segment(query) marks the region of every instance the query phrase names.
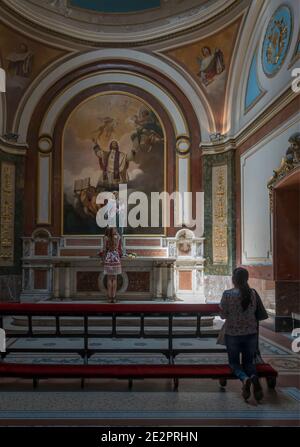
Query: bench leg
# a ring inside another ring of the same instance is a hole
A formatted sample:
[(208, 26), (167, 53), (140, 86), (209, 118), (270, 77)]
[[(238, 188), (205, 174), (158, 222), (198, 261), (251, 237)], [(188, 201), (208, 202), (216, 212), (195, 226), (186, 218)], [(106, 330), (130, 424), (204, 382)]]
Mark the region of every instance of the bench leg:
[(38, 379), (37, 378), (33, 378), (33, 387), (35, 390), (38, 386)]
[(223, 378), (221, 378), (220, 380), (219, 378), (219, 383), (222, 388), (225, 388), (227, 384), (227, 379)]
[(178, 391), (179, 384), (179, 380), (178, 378), (174, 378), (173, 381), (173, 391)]
[(84, 389), (85, 383), (85, 379), (83, 378), (81, 378), (81, 389)]
[(266, 379), (267, 385), (269, 389), (275, 389), (277, 380), (276, 381), (276, 377), (272, 377), (274, 376), (270, 377), (266, 377)]
[(128, 381), (128, 386), (129, 390), (131, 390), (133, 386), (133, 381), (134, 380), (130, 379)]

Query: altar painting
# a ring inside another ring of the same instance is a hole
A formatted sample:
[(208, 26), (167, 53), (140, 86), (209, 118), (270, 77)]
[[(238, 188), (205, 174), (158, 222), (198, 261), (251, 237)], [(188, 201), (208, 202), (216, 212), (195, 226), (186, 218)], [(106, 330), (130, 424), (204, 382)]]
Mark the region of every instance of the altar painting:
[[(151, 192), (163, 192), (165, 182), (165, 138), (163, 128), (156, 112), (142, 100), (134, 96), (116, 92), (97, 95), (80, 104), (72, 113), (66, 124), (62, 143), (63, 165), (63, 196), (62, 200), (63, 212), (62, 232), (67, 235), (89, 235), (102, 234), (104, 230), (98, 227), (96, 221), (96, 215), (100, 206), (96, 202), (97, 195), (101, 192), (108, 191), (113, 192), (118, 190), (120, 184), (127, 184), (128, 194), (135, 191), (143, 191), (150, 200)], [(125, 234), (162, 234), (163, 230), (161, 226), (154, 228), (149, 227), (125, 228)]]

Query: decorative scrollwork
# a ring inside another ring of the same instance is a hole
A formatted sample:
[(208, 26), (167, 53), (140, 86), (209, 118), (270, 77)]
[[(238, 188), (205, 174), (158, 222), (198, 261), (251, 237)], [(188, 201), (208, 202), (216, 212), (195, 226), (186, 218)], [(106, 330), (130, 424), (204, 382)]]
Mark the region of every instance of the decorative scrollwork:
[(288, 141), (290, 144), (286, 152), (285, 157), (282, 158), (279, 168), (273, 170), (273, 176), (268, 180), (267, 186), (269, 190), (270, 206), (271, 212), (273, 209), (273, 190), (277, 183), (288, 174), (291, 170), (300, 165), (300, 132), (296, 132), (290, 136)]

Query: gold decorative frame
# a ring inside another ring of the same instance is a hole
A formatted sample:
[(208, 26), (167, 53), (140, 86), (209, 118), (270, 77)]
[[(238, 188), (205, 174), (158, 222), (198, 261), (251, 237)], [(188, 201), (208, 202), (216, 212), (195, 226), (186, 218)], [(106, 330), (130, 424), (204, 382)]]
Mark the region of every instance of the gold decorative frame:
[[(269, 20), (267, 25), (262, 43), (261, 52), (261, 61), (263, 73), (264, 73), (266, 77), (271, 78), (275, 77), (283, 65), (289, 52), (290, 47), (293, 33), (294, 25), (294, 19), (293, 12), (288, 4), (280, 4), (276, 9), (273, 14)], [(291, 27), (289, 41), (286, 50), (286, 52), (280, 64), (272, 74), (267, 73), (264, 68), (264, 59), (263, 61), (264, 54), (263, 50), (265, 39), (266, 39), (267, 31), (271, 22), (272, 22), (276, 14), (279, 9), (284, 8), (282, 7), (286, 7), (290, 12), (291, 20)]]

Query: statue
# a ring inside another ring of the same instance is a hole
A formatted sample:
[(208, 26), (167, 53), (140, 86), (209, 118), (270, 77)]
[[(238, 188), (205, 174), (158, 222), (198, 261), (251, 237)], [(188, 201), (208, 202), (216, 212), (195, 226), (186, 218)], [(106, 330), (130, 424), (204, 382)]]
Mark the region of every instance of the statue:
[(178, 248), (179, 256), (190, 256), (191, 254), (192, 244), (192, 240), (193, 236), (191, 231), (181, 230), (181, 231), (177, 233), (178, 239), (177, 244)]
[(286, 151), (285, 157), (282, 158), (279, 168), (273, 170), (273, 176), (268, 180), (267, 185), (268, 189), (269, 189), (271, 210), (272, 208), (272, 192), (275, 184), (281, 179), (290, 171), (300, 164), (300, 132), (296, 132), (289, 137), (289, 141), (290, 145)]
[(30, 51), (26, 43), (21, 43), (16, 50), (10, 53), (6, 58), (8, 62), (8, 70), (11, 76), (17, 76), (25, 78), (29, 78), (32, 72), (33, 60), (34, 57), (33, 52)]
[(286, 158), (285, 156), (287, 163), (289, 163), (296, 164), (300, 162), (300, 132), (297, 132), (290, 136), (289, 140), (290, 145), (286, 152)]

